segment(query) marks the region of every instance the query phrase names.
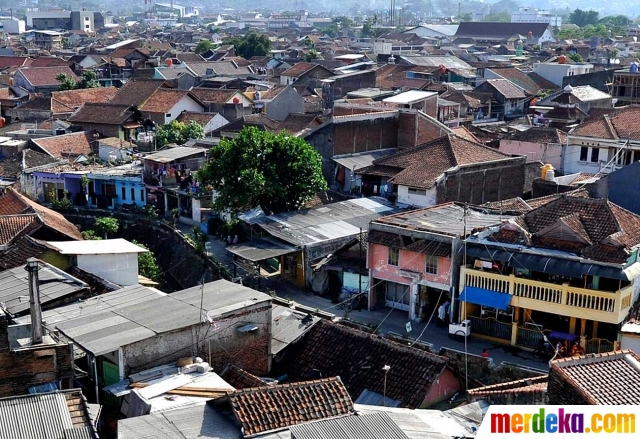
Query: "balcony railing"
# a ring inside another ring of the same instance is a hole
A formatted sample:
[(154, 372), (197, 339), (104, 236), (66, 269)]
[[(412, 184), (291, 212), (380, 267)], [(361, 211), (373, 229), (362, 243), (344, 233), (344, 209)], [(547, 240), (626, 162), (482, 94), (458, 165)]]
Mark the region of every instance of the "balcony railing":
[(497, 273), (480, 271), (472, 268), (463, 268), (461, 274), (461, 290), (466, 286), (475, 287), (512, 295), (511, 304), (513, 306), (566, 316), (617, 324), (623, 321), (626, 317), (632, 304), (633, 286), (628, 286), (615, 292), (610, 292), (573, 287), (565, 283), (561, 285), (522, 278), (514, 275), (502, 275)]

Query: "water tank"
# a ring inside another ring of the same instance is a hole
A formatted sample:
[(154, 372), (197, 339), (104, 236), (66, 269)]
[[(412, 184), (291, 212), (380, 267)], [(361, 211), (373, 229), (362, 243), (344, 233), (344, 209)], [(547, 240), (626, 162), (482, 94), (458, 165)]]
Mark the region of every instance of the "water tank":
[(638, 73), (638, 63), (634, 62), (630, 64), (630, 70), (628, 70), (632, 73)]
[(166, 62), (167, 67), (172, 67), (173, 63), (173, 60), (171, 59), (167, 59)]
[(260, 101), (261, 99), (261, 95), (260, 91), (256, 90), (254, 94), (254, 100), (256, 101)]
[(541, 179), (546, 180), (547, 180), (547, 176), (549, 171), (554, 171), (554, 167), (550, 164), (545, 164), (541, 169)]
[(566, 64), (567, 60), (566, 56), (564, 55), (560, 55), (558, 58), (558, 64)]
[(548, 181), (554, 181), (555, 179), (555, 170), (551, 169), (550, 169), (546, 171), (545, 180)]

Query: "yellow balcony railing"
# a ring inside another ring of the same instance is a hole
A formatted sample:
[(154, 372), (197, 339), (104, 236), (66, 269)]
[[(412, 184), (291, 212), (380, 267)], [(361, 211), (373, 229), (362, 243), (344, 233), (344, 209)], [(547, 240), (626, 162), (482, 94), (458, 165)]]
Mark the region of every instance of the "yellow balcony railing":
[(560, 315), (616, 324), (622, 322), (626, 317), (632, 304), (633, 286), (628, 286), (615, 292), (610, 292), (573, 287), (566, 284), (561, 285), (537, 281), (510, 275), (505, 275), (468, 268), (462, 268), (461, 275), (461, 290), (466, 286), (476, 287), (512, 295), (511, 306), (520, 307)]

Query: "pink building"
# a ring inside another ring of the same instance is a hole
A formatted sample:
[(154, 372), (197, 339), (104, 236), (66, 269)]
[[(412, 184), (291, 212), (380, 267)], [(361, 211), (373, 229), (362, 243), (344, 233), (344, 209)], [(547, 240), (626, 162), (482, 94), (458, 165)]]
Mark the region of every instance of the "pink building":
[[(457, 297), (457, 290), (459, 274), (461, 240), (472, 231), (500, 223), (505, 217), (490, 211), (473, 207), (465, 207), (460, 203), (448, 203), (440, 205), (383, 217), (371, 222), (368, 237), (367, 266), (369, 270), (370, 287), (369, 292), (369, 309), (384, 306), (408, 311), (409, 320), (427, 320), (436, 313), (440, 305)], [(450, 307), (451, 316), (455, 315), (455, 301)]]
[(563, 165), (562, 160), (562, 155), (563, 145), (567, 145), (567, 137), (565, 133), (555, 128), (537, 127), (533, 127), (523, 132), (518, 132), (514, 136), (500, 140), (499, 150), (504, 153), (512, 155), (527, 156), (527, 162), (540, 162), (553, 165), (555, 169), (562, 169)]

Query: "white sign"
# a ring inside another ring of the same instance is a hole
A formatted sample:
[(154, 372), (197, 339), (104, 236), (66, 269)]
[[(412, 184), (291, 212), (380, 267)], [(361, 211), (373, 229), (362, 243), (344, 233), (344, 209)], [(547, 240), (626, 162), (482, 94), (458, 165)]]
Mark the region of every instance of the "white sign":
[(409, 334), (412, 330), (411, 322), (407, 322), (406, 325), (406, 330)]

